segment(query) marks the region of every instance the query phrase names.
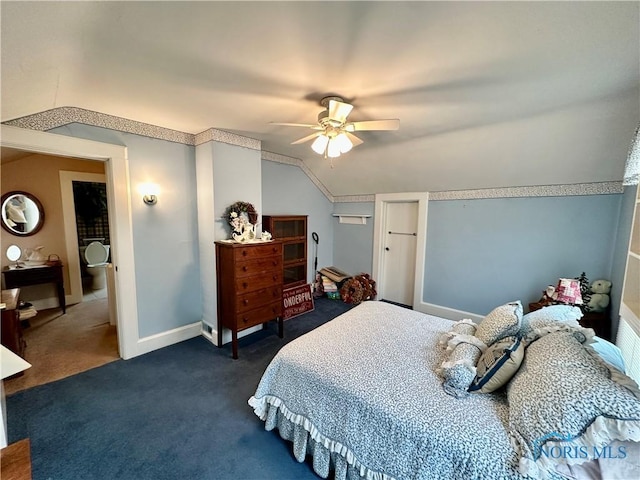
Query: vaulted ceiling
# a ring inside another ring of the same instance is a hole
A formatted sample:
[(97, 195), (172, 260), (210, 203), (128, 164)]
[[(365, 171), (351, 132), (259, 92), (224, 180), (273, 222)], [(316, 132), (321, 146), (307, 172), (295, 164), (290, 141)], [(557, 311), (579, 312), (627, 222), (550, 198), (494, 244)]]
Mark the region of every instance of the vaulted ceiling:
[[(621, 180), (627, 150), (640, 117), (640, 3), (634, 2), (121, 2), (1, 2), (1, 121), (5, 121), (62, 106), (73, 106), (191, 133), (217, 128), (261, 140), (263, 150), (302, 159), (333, 195), (452, 190), (515, 186), (583, 183)], [(334, 161), (334, 165), (311, 150), (309, 143), (291, 146), (292, 142), (312, 132), (303, 128), (272, 126), (268, 122), (314, 123), (321, 108), (317, 102), (326, 94), (338, 94), (355, 106), (349, 120), (400, 118), (399, 131), (359, 133), (364, 143)]]

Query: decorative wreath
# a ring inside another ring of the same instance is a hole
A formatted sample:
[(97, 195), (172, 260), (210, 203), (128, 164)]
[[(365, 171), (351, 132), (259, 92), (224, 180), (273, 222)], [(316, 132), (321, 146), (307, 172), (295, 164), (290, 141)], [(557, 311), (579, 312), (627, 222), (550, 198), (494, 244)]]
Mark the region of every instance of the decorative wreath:
[(377, 294), (375, 287), (376, 283), (367, 273), (362, 273), (345, 281), (340, 290), (340, 295), (345, 303), (359, 304), (363, 301), (369, 300), (373, 300)]
[(223, 216), (229, 224), (234, 232), (242, 232), (244, 224), (256, 225), (258, 219), (258, 215), (253, 205), (247, 202), (238, 201), (227, 208)]

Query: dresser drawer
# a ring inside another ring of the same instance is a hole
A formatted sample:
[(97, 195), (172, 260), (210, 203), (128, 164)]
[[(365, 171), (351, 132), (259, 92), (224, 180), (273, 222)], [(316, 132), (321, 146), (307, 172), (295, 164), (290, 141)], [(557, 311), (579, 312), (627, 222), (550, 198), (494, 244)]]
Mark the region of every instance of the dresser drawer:
[(272, 244), (262, 245), (249, 245), (244, 247), (236, 248), (234, 251), (236, 261), (241, 261), (245, 259), (251, 259), (260, 257), (275, 256), (282, 256), (282, 243), (273, 243)]
[(282, 270), (282, 256), (271, 256), (269, 257), (259, 257), (251, 260), (239, 261), (236, 265), (236, 277), (241, 278), (261, 274), (267, 272), (278, 271)]
[(261, 324), (274, 319), (277, 317), (281, 317), (282, 313), (282, 303), (280, 298), (279, 300), (255, 309), (237, 315), (236, 319), (238, 331), (244, 329)]
[(276, 285), (281, 286), (283, 279), (283, 273), (281, 269), (276, 272), (271, 272), (251, 277), (235, 279), (235, 292), (239, 295), (261, 289)]
[(236, 304), (236, 312), (241, 313), (257, 308), (271, 302), (282, 300), (282, 289), (280, 285), (271, 287), (262, 289), (247, 293), (237, 297)]

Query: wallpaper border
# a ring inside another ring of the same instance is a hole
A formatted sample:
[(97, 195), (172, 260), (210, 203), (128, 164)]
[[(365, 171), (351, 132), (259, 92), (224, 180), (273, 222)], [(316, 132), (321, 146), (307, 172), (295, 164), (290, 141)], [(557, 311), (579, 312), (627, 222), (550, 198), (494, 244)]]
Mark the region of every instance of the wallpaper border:
[(80, 123), (92, 126), (101, 127), (156, 139), (195, 146), (211, 141), (216, 141), (261, 151), (261, 141), (222, 130), (211, 128), (197, 134), (192, 134), (128, 119), (76, 107), (59, 107), (53, 109), (3, 122), (4, 125), (40, 131), (46, 131), (73, 123)]
[[(192, 134), (81, 108), (65, 106), (2, 122), (2, 124), (33, 130), (45, 131), (73, 123), (80, 123), (173, 142), (196, 146), (211, 141), (215, 141), (261, 151), (261, 159), (269, 161), (296, 166), (302, 169), (315, 186), (333, 203), (375, 202), (375, 194), (349, 195), (333, 196), (301, 159), (290, 157), (272, 152), (262, 151), (262, 141), (225, 131), (211, 128), (197, 134)], [(527, 186), (468, 190), (429, 192), (429, 199), (433, 201), (464, 200), (502, 198), (597, 195), (606, 194), (621, 194), (625, 190), (622, 181), (556, 185)]]

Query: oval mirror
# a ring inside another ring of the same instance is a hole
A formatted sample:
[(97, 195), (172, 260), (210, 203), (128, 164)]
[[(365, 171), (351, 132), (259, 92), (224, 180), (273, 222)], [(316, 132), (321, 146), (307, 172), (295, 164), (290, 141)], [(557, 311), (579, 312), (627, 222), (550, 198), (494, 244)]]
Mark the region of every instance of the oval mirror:
[(9, 232), (18, 236), (28, 236), (37, 233), (42, 227), (44, 220), (44, 211), (42, 205), (36, 197), (28, 193), (20, 191), (14, 191), (3, 195), (1, 202), (1, 209), (2, 227)]

